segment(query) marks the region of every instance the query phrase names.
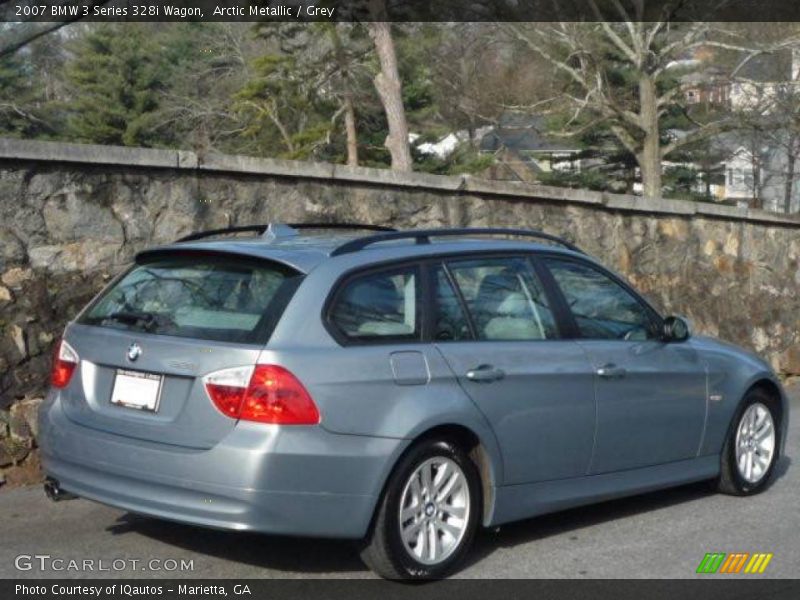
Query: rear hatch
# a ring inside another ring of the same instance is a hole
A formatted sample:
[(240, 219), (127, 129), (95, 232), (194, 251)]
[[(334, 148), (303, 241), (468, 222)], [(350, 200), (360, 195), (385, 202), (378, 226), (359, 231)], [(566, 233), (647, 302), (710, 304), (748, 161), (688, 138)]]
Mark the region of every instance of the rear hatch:
[(69, 385), (61, 392), (64, 409), (69, 419), (88, 427), (133, 438), (197, 449), (211, 448), (235, 426), (236, 420), (221, 413), (212, 403), (203, 385), (203, 376), (227, 368), (254, 365), (302, 277), (299, 272), (279, 263), (249, 257), (183, 251), (160, 253), (137, 265), (109, 286), (66, 331), (65, 340), (79, 356), (79, 365)]

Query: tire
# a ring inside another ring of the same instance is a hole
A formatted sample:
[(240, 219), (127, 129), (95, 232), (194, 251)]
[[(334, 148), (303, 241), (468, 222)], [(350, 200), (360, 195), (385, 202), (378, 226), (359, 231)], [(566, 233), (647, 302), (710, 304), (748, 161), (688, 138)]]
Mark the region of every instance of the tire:
[[(382, 497), (372, 526), (361, 552), (361, 559), (376, 573), (387, 579), (438, 579), (451, 572), (467, 553), (472, 542), (482, 511), (480, 479), (475, 465), (461, 448), (450, 440), (431, 439), (421, 441), (412, 447), (399, 462), (389, 479)], [(429, 488), (425, 484), (425, 473), (433, 483)], [(430, 494), (432, 488), (445, 496)], [(404, 542), (403, 530), (407, 533), (405, 537), (410, 542)], [(453, 474), (460, 474), (460, 478), (453, 479)], [(401, 503), (405, 510), (401, 516)]]
[[(721, 455), (721, 471), (717, 483), (718, 492), (739, 496), (753, 495), (762, 491), (767, 487), (779, 457), (780, 436), (780, 418), (774, 398), (763, 390), (756, 388), (747, 393), (731, 424)], [(748, 453), (753, 457), (748, 471)], [(771, 434), (766, 433), (766, 422), (771, 428)], [(768, 455), (765, 465), (763, 459)], [(737, 454), (737, 443), (739, 450)]]

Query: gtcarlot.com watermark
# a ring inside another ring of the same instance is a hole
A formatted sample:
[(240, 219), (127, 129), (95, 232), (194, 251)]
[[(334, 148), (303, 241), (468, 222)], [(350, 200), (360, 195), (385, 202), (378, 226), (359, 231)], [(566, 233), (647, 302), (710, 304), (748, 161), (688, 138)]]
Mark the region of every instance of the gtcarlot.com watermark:
[(20, 554), (14, 558), (14, 567), (20, 571), (77, 572), (83, 573), (100, 572), (146, 571), (159, 572), (177, 572), (194, 571), (194, 559), (162, 559), (156, 558), (148, 559), (126, 558), (100, 559), (83, 558), (79, 559), (54, 556), (47, 554)]

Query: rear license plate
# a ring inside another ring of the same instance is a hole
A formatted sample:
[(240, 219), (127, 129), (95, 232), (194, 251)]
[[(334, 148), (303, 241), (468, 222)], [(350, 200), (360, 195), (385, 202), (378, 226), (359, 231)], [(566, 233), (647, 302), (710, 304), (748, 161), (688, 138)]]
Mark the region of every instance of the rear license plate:
[(163, 376), (155, 374), (117, 369), (111, 397), (111, 403), (117, 405), (144, 411), (157, 412), (163, 380)]

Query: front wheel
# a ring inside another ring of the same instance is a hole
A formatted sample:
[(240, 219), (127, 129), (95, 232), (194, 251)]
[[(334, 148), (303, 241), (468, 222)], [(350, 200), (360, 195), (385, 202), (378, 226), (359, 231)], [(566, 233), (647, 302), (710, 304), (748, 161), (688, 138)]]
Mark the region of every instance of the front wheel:
[(749, 391), (733, 423), (723, 450), (721, 472), (718, 484), (719, 491), (734, 495), (749, 495), (765, 489), (774, 468), (778, 452), (778, 441), (779, 422), (773, 399), (762, 390), (757, 389)]
[(389, 579), (419, 579), (440, 578), (452, 570), (467, 552), (475, 532), (481, 512), (479, 477), (475, 466), (461, 448), (447, 440), (423, 440), (410, 450), (397, 466), (388, 483), (372, 528), (361, 555), (364, 562), (378, 574)]

